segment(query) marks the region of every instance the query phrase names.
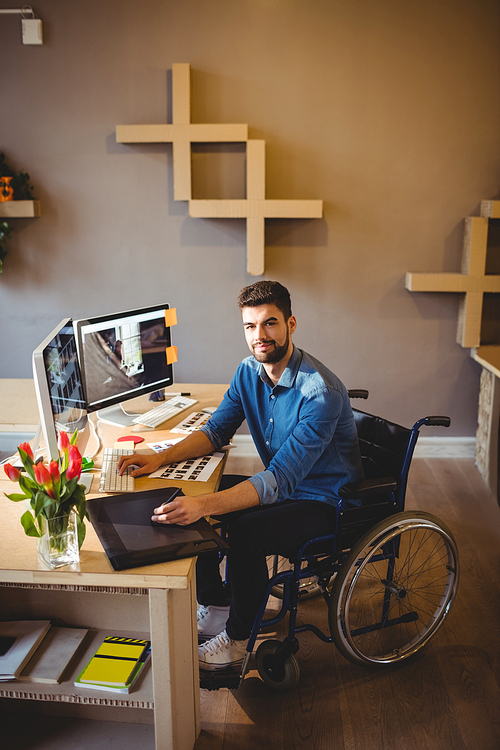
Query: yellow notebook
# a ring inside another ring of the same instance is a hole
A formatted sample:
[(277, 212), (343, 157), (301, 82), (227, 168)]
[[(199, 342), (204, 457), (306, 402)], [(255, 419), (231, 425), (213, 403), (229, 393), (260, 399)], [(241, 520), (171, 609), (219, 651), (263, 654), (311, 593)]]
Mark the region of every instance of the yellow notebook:
[(125, 686), (148, 644), (148, 641), (131, 638), (110, 636), (105, 639), (79, 678), (82, 683), (87, 682), (97, 684), (116, 686)]

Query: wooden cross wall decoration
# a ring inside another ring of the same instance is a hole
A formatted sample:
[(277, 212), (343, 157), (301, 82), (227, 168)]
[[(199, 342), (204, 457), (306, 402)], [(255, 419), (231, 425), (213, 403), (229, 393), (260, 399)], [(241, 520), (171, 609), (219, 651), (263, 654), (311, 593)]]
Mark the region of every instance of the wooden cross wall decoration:
[(457, 336), (458, 343), (467, 348), (475, 348), (480, 346), (483, 300), (484, 293), (500, 293), (500, 275), (486, 274), (487, 245), (488, 237), (488, 223), (490, 218), (500, 218), (500, 201), (481, 201), (481, 217), (469, 217), (465, 219), (465, 230), (461, 273), (423, 273), (407, 272), (406, 277), (406, 288), (413, 292), (456, 292), (465, 294), (460, 303)]
[[(321, 218), (323, 214), (323, 202), (319, 200), (265, 200), (265, 141), (248, 139), (248, 124), (191, 124), (190, 64), (172, 64), (172, 124), (144, 125), (120, 125), (116, 127), (116, 140), (120, 143), (172, 143), (173, 157), (174, 200), (185, 200), (189, 202), (189, 216), (201, 218), (246, 218), (247, 270), (250, 275), (263, 275), (265, 268), (265, 218)], [(231, 200), (193, 200), (191, 178), (191, 145), (195, 142), (246, 142), (246, 198)]]

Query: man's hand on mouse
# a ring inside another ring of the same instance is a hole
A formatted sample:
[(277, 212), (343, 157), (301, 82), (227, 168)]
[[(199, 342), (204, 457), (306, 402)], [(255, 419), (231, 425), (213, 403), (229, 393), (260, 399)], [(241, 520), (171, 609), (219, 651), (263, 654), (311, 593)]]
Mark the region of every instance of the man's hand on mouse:
[(132, 478), (146, 474), (149, 474), (159, 469), (163, 463), (163, 458), (161, 454), (155, 453), (133, 453), (133, 454), (121, 456), (118, 463), (118, 472), (121, 476), (130, 465), (136, 467), (131, 473)]
[(172, 501), (154, 509), (154, 514), (151, 519), (157, 523), (187, 525), (193, 523), (204, 516), (202, 496), (193, 497), (178, 495)]

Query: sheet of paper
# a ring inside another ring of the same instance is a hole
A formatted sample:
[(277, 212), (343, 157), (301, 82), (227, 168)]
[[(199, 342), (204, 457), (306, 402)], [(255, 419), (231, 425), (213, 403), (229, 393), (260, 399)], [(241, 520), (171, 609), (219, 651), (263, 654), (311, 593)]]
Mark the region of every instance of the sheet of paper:
[(180, 437), (178, 438), (174, 438), (153, 443), (149, 443), (146, 445), (157, 453), (163, 451), (185, 438)]
[(172, 480), (193, 481), (207, 481), (222, 459), (224, 455), (223, 453), (215, 453), (211, 455), (199, 458), (191, 459), (166, 466), (151, 474), (150, 477), (161, 478)]
[(173, 428), (169, 431), (176, 433), (181, 433), (188, 434), (198, 429), (208, 422), (211, 416), (212, 415), (202, 411), (194, 412), (185, 418)]

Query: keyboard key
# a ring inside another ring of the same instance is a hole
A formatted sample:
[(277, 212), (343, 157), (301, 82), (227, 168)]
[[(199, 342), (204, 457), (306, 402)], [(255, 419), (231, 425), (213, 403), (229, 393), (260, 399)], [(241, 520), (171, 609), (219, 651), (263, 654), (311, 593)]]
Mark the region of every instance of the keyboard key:
[(117, 492), (120, 493), (134, 492), (135, 484), (134, 477), (130, 476), (131, 469), (129, 469), (121, 475), (118, 474), (118, 461), (122, 455), (132, 455), (133, 451), (127, 449), (107, 448), (103, 452), (100, 484), (99, 491), (109, 493)]

